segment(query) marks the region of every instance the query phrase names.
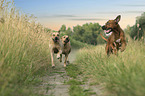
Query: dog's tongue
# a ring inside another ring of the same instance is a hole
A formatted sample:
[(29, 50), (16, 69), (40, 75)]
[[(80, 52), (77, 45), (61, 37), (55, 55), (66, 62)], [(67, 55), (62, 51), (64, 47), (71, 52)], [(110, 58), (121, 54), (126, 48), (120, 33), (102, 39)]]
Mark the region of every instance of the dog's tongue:
[(108, 30), (104, 30), (105, 33), (108, 33), (112, 30), (110, 29)]

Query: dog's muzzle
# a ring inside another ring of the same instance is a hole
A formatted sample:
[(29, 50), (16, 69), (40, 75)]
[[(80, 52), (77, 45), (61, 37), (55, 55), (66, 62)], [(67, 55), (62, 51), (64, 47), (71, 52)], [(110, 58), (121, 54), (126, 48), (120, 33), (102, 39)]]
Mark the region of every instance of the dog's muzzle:
[(60, 39), (57, 37), (56, 37), (52, 40), (55, 42), (56, 42)]
[(69, 38), (66, 38), (64, 42), (67, 43), (69, 42)]
[(111, 32), (113, 30), (110, 28), (108, 29), (104, 26), (106, 25), (102, 26), (102, 30), (103, 29), (106, 34), (107, 32), (107, 34)]

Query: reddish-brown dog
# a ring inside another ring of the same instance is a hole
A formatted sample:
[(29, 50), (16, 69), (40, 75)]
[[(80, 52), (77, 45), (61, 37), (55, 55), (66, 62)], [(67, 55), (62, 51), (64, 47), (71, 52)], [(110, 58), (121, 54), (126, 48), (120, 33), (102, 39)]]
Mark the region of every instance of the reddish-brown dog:
[[(107, 23), (103, 26), (102, 27), (103, 30), (107, 33), (113, 32), (112, 33), (106, 41), (107, 41), (106, 48), (105, 48), (107, 55), (110, 55), (112, 53), (117, 54), (117, 52), (120, 48), (122, 53), (124, 51), (126, 47), (126, 43), (124, 31), (123, 31), (118, 23), (120, 21), (121, 15), (120, 15), (115, 18), (117, 19), (107, 21)], [(104, 40), (105, 38), (101, 35)]]

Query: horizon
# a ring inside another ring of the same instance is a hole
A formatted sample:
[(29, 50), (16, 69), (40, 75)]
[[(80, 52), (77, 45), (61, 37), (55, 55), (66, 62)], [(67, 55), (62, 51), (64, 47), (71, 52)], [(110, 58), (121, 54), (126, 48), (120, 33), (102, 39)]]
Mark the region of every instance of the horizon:
[(70, 1), (64, 0), (39, 0), (14, 0), (14, 3), (17, 9), (18, 9), (24, 13), (29, 14), (27, 15), (33, 14), (36, 18), (37, 16), (36, 21), (37, 21), (43, 25), (45, 27), (49, 28), (53, 30), (59, 30), (62, 25), (64, 24), (68, 29), (68, 27), (73, 28), (73, 26), (80, 25), (82, 25), (86, 23), (99, 23), (100, 25), (104, 25), (107, 21), (111, 19), (115, 19), (118, 15), (121, 15), (121, 19), (119, 23), (122, 29), (126, 28), (127, 24), (131, 26), (135, 24), (137, 15), (138, 16), (141, 16), (142, 13), (145, 12), (145, 1), (143, 0), (123, 0), (119, 1), (113, 0), (88, 0), (68, 0)]

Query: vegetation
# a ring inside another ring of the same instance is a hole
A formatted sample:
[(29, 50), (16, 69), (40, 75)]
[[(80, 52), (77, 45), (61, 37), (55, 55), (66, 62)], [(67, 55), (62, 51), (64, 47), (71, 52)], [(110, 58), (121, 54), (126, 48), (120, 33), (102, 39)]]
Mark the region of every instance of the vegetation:
[(93, 92), (89, 92), (92, 90), (85, 90), (81, 87), (77, 85), (71, 85), (69, 89), (69, 92), (70, 96), (88, 96), (95, 95), (97, 94)]
[(79, 78), (80, 76), (82, 79), (82, 71), (79, 66), (79, 65), (74, 64), (70, 64), (70, 66), (69, 64), (67, 68), (66, 66), (66, 69), (67, 75), (71, 77), (71, 79), (64, 84), (69, 84), (70, 86), (69, 91), (69, 95), (72, 96), (87, 96), (96, 95), (96, 94), (94, 91), (93, 93), (91, 89), (85, 89), (79, 85), (83, 85), (86, 83), (84, 81)]
[(41, 70), (47, 69), (50, 59), (49, 60), (48, 39), (48, 35), (45, 30), (40, 24), (36, 24), (34, 18), (33, 20), (33, 16), (29, 16), (19, 12), (13, 5), (13, 3), (4, 1), (5, 0), (1, 0), (0, 5), (0, 18), (1, 16), (0, 25), (0, 96), (26, 96), (36, 94), (33, 92), (32, 94), (30, 89), (32, 84), (33, 85), (38, 83), (41, 81), (37, 78), (43, 73), (39, 73), (44, 71)]
[[(101, 26), (97, 23), (87, 23), (82, 26), (78, 25), (73, 28), (73, 31), (70, 27), (66, 29), (66, 27), (64, 24), (60, 29), (62, 35), (66, 34), (70, 36), (72, 46), (75, 47), (82, 48), (79, 52), (78, 57), (77, 55), (76, 65), (69, 65), (66, 69), (67, 73), (72, 79), (65, 83), (71, 85), (68, 93), (72, 96), (88, 96), (92, 94), (89, 90), (84, 90), (80, 85), (84, 84), (84, 82), (75, 79), (79, 76), (85, 74), (84, 77), (88, 77), (92, 79), (92, 84), (96, 84), (105, 83), (110, 95), (133, 96), (142, 96), (145, 94), (144, 89), (145, 91), (145, 75), (144, 77), (145, 71), (145, 55), (144, 57), (145, 50), (145, 46), (142, 42), (138, 41), (134, 41), (129, 38), (128, 37), (129, 41), (126, 49), (124, 53), (119, 52), (119, 56), (112, 55), (109, 57), (107, 57), (104, 50), (105, 46), (103, 45), (99, 45), (97, 44), (103, 44), (105, 41), (100, 37), (100, 33), (103, 33)], [(27, 96), (29, 95), (34, 96), (38, 95), (31, 89), (32, 86), (41, 82), (39, 78), (46, 70), (50, 70), (48, 65), (50, 61), (49, 51), (48, 47), (49, 33), (52, 29), (46, 29), (40, 24), (35, 22), (34, 16), (29, 16), (19, 12), (13, 5), (13, 2), (6, 2), (5, 0), (1, 0), (0, 3), (0, 96)], [(124, 31), (129, 34), (133, 39), (140, 39), (145, 38), (145, 13), (138, 17), (135, 25), (131, 27), (129, 25)], [(87, 44), (97, 45), (96, 47)], [(87, 47), (83, 49), (82, 47)], [(141, 30), (138, 29), (141, 28)]]
[(131, 26), (127, 26), (127, 29), (126, 27), (125, 32), (129, 34), (131, 37), (132, 38), (135, 40), (139, 40), (145, 38), (145, 11), (143, 14), (142, 13), (140, 17), (139, 15), (136, 19), (136, 21), (135, 25)]
[(144, 60), (145, 46), (142, 42), (129, 40), (126, 50), (122, 53), (120, 51), (118, 56), (112, 55), (109, 57), (105, 54), (105, 50), (101, 50), (105, 48), (105, 46), (104, 45), (100, 45), (93, 48), (84, 48), (80, 50), (78, 56), (77, 55), (76, 65), (80, 65), (81, 70), (85, 76), (91, 78), (92, 84), (98, 84), (105, 83), (106, 87), (107, 90), (108, 88), (108, 93), (105, 94), (124, 96), (143, 96), (145, 93), (145, 83), (144, 85), (145, 78), (144, 73), (145, 75), (145, 58)]
[(85, 24), (81, 25), (83, 26), (78, 25), (73, 27), (73, 32), (71, 28), (66, 29), (66, 27), (67, 26), (63, 25), (62, 26), (60, 29), (60, 32), (61, 30), (62, 34), (66, 34), (74, 39), (81, 42), (94, 45), (105, 43), (104, 39), (103, 41), (100, 35), (101, 32), (103, 35), (103, 32), (101, 27), (102, 26), (97, 23), (92, 24), (94, 23), (87, 23)]

